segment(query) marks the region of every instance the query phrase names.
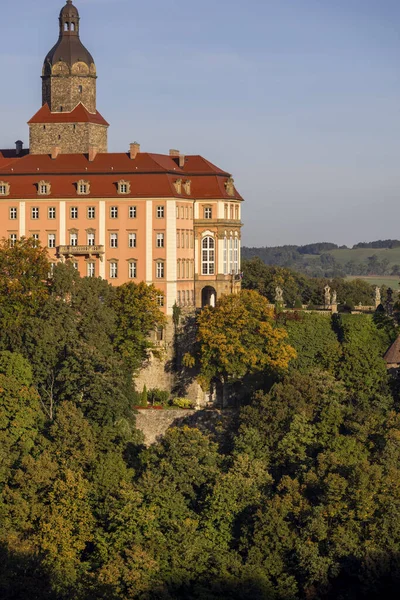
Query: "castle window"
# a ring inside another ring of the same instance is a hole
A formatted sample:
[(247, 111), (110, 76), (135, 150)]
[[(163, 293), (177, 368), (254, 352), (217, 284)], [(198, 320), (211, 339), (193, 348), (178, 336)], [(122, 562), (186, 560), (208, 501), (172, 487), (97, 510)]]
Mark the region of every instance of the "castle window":
[(211, 237), (208, 236), (203, 239), (202, 244), (202, 275), (215, 275), (215, 240)]
[(45, 181), (40, 181), (38, 185), (38, 194), (41, 195), (49, 195), (51, 191), (51, 184)]
[(238, 220), (239, 220), (239, 207), (237, 204), (235, 207), (235, 219)]
[(78, 234), (76, 233), (70, 233), (70, 246), (76, 247), (78, 244)]
[(78, 270), (79, 266), (80, 265), (76, 262), (71, 263), (73, 264), (73, 268), (76, 270)]
[(56, 217), (56, 208), (54, 207), (49, 207), (48, 210), (48, 218), (51, 219), (55, 219)]
[(163, 294), (159, 294), (158, 296), (157, 294), (157, 305), (160, 307), (164, 307), (164, 296)]
[(77, 184), (77, 191), (79, 195), (88, 195), (90, 192), (90, 184), (88, 181), (80, 180)]
[(88, 207), (87, 211), (87, 215), (88, 219), (95, 219), (95, 207)]
[(137, 242), (137, 238), (136, 233), (129, 233), (128, 242), (129, 249), (130, 248), (136, 248)]
[(17, 235), (16, 233), (12, 233), (11, 235), (10, 233), (9, 239), (10, 243), (10, 247), (14, 247), (17, 241)]
[(137, 207), (135, 206), (130, 206), (129, 209), (129, 218), (136, 218), (137, 216)]
[(156, 277), (157, 279), (161, 279), (164, 278), (164, 262), (157, 262), (156, 265)]
[(178, 229), (177, 234), (177, 248), (180, 248), (180, 232)]
[(17, 219), (17, 208), (13, 207), (11, 208), (10, 209), (10, 219), (13, 220)]
[(39, 238), (39, 234), (36, 234), (36, 233), (32, 235), (32, 238), (34, 242), (34, 247), (37, 247), (38, 246)]
[(228, 218), (228, 206), (226, 203), (224, 206), (224, 217), (226, 221)]
[(157, 248), (164, 248), (164, 233), (157, 233), (156, 238), (156, 244)]
[(118, 207), (116, 206), (112, 206), (110, 209), (110, 217), (113, 219), (118, 218)]
[(95, 263), (91, 262), (87, 263), (87, 277), (93, 278), (94, 276), (95, 278)]
[(223, 269), (224, 275), (227, 275), (228, 273), (228, 241), (226, 236), (225, 235), (223, 242)]
[(118, 182), (118, 193), (121, 194), (126, 194), (130, 193), (131, 189), (130, 188), (130, 183), (122, 180)]
[(37, 207), (33, 207), (31, 210), (31, 217), (34, 221), (35, 220), (39, 219), (39, 208)]
[(212, 209), (211, 207), (208, 207), (204, 208), (204, 219), (212, 219)]
[(111, 233), (110, 236), (110, 247), (113, 248), (117, 248), (118, 246), (118, 234), (116, 233)]
[(5, 196), (9, 195), (10, 191), (10, 186), (8, 183), (1, 181), (0, 182), (0, 195)]
[(234, 241), (234, 266), (233, 264), (234, 273), (237, 274), (239, 273), (239, 241), (237, 237), (236, 237)]
[(181, 261), (178, 258), (177, 265), (177, 279), (180, 279)]
[(136, 261), (130, 261), (128, 266), (128, 270), (129, 278), (131, 279), (135, 279), (137, 276), (137, 265)]
[(56, 235), (54, 234), (48, 234), (48, 245), (47, 243), (48, 248), (55, 248), (56, 244)]
[(73, 219), (78, 219), (78, 207), (71, 207), (70, 210), (70, 218)]
[(162, 206), (158, 206), (157, 209), (157, 218), (164, 218), (164, 207)]
[(95, 244), (95, 234), (91, 232), (87, 234), (87, 242), (88, 246), (94, 246)]
[(110, 277), (111, 279), (115, 279), (118, 278), (118, 263), (116, 262), (110, 262)]
[(83, 88), (82, 85), (79, 85), (78, 88), (78, 92), (81, 94), (83, 92)]

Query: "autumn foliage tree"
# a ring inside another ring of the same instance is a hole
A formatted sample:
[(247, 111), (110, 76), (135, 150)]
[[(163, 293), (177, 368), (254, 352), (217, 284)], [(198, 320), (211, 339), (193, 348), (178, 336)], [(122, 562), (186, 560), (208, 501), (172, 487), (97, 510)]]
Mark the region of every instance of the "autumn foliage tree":
[(222, 296), (215, 307), (206, 307), (198, 317), (198, 346), (196, 355), (186, 355), (185, 362), (187, 366), (193, 366), (197, 360), (200, 371), (200, 379), (206, 388), (214, 378), (222, 382), (239, 380), (248, 375), (259, 373), (267, 370), (276, 372), (287, 369), (290, 360), (296, 357), (295, 350), (286, 342), (287, 332), (276, 324), (273, 311), (264, 297), (254, 291), (244, 290), (238, 294)]

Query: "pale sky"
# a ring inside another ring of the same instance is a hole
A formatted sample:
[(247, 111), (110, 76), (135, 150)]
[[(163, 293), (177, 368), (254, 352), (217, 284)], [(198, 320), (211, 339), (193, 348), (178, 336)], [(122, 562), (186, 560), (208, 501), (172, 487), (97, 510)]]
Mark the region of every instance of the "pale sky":
[[(163, 153), (174, 147), (187, 154), (200, 154), (233, 174), (238, 189), (245, 198), (243, 242), (247, 245), (305, 244), (322, 240), (348, 244), (382, 238), (400, 238), (400, 52), (400, 0), (175, 0), (75, 0), (81, 16), (81, 40), (94, 57), (98, 72), (98, 110), (110, 122), (109, 151), (127, 151), (130, 142), (139, 141), (144, 151)], [(41, 107), (41, 70), (43, 59), (58, 38), (58, 15), (64, 0), (2, 0), (2, 32), (0, 46), (0, 147), (12, 147), (19, 137), (28, 144), (27, 120)]]

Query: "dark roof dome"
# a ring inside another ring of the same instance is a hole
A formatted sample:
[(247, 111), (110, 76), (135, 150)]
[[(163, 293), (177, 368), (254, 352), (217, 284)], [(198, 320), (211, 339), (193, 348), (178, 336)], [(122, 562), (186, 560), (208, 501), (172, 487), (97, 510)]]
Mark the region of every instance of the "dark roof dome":
[(73, 5), (72, 0), (67, 0), (66, 4), (61, 10), (59, 18), (60, 27), (59, 38), (57, 42), (47, 55), (44, 62), (46, 67), (48, 64), (53, 65), (60, 61), (67, 63), (70, 67), (77, 62), (85, 62), (89, 67), (94, 64), (94, 60), (92, 56), (82, 43), (79, 36), (79, 23), (80, 19), (78, 9)]

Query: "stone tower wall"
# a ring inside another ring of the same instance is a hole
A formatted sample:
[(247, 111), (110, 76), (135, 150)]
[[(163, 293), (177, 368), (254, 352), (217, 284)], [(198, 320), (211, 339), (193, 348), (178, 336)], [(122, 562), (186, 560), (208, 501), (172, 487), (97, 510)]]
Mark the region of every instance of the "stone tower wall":
[(63, 154), (88, 153), (90, 144), (97, 146), (100, 153), (107, 153), (107, 126), (90, 123), (53, 123), (49, 124), (30, 124), (30, 154), (51, 154), (54, 147), (56, 146), (60, 147)]
[(92, 76), (69, 75), (71, 76), (55, 76), (43, 77), (42, 88), (43, 104), (47, 103), (52, 112), (71, 112), (81, 102), (89, 112), (94, 114), (96, 111), (96, 78)]

